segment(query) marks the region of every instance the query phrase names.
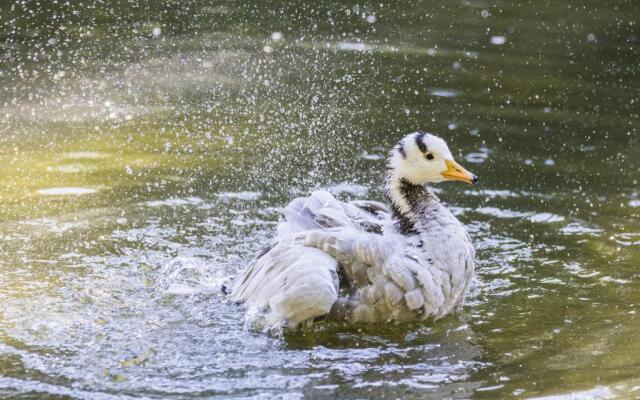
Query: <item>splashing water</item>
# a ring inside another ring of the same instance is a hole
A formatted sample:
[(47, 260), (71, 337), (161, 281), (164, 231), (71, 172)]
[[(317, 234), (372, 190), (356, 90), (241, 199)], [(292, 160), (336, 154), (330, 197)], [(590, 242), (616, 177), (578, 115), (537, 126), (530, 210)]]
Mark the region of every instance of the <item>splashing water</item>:
[[(436, 2), (427, 4), (304, 3), (224, 2), (217, 5), (193, 0), (178, 2), (123, 3), (119, 5), (29, 2), (1, 5), (0, 90), (0, 397), (153, 398), (227, 397), (450, 398), (560, 398), (635, 397), (640, 386), (635, 344), (639, 339), (637, 266), (640, 262), (640, 218), (638, 122), (638, 35), (633, 5), (542, 3), (523, 5)], [(352, 326), (323, 322), (296, 332), (265, 334), (250, 329), (242, 308), (227, 301), (221, 290), (273, 236), (284, 204), (316, 188), (327, 188), (341, 198), (381, 198), (385, 154), (401, 136), (419, 128), (444, 135), (456, 157), (481, 177), (481, 186), (473, 189), (448, 183), (436, 187), (438, 194), (467, 226), (477, 249), (478, 275), (464, 310), (436, 323), (383, 326)]]

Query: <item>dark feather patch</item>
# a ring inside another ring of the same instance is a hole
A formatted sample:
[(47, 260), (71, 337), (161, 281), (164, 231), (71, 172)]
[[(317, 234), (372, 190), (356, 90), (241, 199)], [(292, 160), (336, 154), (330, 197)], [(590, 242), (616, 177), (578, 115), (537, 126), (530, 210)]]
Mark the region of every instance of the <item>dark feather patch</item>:
[(416, 214), (418, 219), (423, 219), (426, 217), (420, 214), (422, 205), (427, 202), (438, 201), (437, 197), (420, 185), (416, 185), (403, 178), (402, 178), (397, 189), (400, 195), (411, 209), (410, 214), (403, 214), (398, 207), (400, 206), (393, 201), (389, 192), (390, 188), (387, 187), (386, 195), (391, 205), (394, 220), (399, 231), (406, 235), (410, 235), (419, 233), (415, 224), (412, 216)]
[(398, 152), (402, 155), (403, 159), (406, 159), (407, 156), (404, 147), (404, 143), (401, 141), (398, 145)]
[(424, 140), (425, 133), (423, 132), (419, 132), (415, 137), (415, 141), (419, 149), (422, 153), (426, 153), (427, 151), (427, 147), (425, 144), (423, 138)]

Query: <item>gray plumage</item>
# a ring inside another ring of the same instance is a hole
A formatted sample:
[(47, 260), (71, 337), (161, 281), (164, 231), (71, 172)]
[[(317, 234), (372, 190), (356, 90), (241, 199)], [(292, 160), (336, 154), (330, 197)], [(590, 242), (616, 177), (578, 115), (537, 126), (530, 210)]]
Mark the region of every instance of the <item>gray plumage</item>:
[[(423, 182), (414, 177), (419, 173), (411, 168), (422, 167), (424, 176), (432, 172), (427, 169), (444, 168), (431, 162), (422, 163), (426, 151), (437, 153), (444, 142), (432, 135), (418, 133), (410, 135), (411, 140), (404, 139), (390, 156), (386, 190), (391, 206), (375, 201), (341, 202), (325, 191), (314, 191), (309, 197), (295, 199), (284, 209), (284, 221), (280, 223), (274, 245), (256, 257), (235, 284), (231, 294), (234, 301), (245, 303), (251, 316), (267, 328), (283, 325), (295, 326), (303, 322), (321, 318), (359, 322), (401, 322), (431, 318), (437, 319), (451, 312), (462, 304), (474, 273), (474, 250), (465, 228), (424, 184), (438, 179), (432, 177)], [(439, 152), (445, 158), (451, 155), (445, 145)]]

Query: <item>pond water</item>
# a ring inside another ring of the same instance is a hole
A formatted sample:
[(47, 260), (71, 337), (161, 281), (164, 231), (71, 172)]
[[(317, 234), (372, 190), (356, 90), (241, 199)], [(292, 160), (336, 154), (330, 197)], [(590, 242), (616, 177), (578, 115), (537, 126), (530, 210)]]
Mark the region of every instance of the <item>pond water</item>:
[[(106, 2), (0, 2), (0, 397), (105, 399), (116, 398), (501, 398), (586, 399), (640, 396), (640, 50), (640, 8), (636, 1), (503, 2), (463, 1), (372, 2), (180, 1), (120, 1)], [(242, 308), (226, 301), (220, 290), (273, 235), (283, 204), (318, 187), (327, 188), (343, 199), (367, 197), (380, 199), (386, 151), (405, 134), (419, 128), (444, 136), (458, 160), (481, 177), (479, 186), (438, 185), (439, 195), (467, 225), (477, 249), (477, 278), (463, 311), (435, 323), (349, 326), (324, 322), (303, 331), (268, 335), (247, 328)]]

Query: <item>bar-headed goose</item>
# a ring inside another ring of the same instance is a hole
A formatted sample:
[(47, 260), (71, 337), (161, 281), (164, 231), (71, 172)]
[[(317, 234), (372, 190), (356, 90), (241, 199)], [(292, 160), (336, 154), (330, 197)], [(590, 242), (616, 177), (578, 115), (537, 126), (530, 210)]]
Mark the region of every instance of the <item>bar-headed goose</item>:
[(235, 283), (231, 292), (232, 300), (245, 303), (251, 316), (264, 327), (291, 326), (321, 318), (359, 322), (400, 322), (430, 318), (437, 319), (451, 312), (462, 303), (474, 273), (474, 248), (464, 226), (428, 188), (427, 184), (454, 180), (475, 184), (478, 178), (455, 162), (444, 140), (429, 133), (415, 132), (404, 137), (391, 151), (387, 162), (386, 193), (389, 205), (373, 201), (341, 202), (325, 191), (315, 191), (308, 197), (295, 199), (284, 209), (285, 220), (280, 223), (274, 244), (258, 254)]

